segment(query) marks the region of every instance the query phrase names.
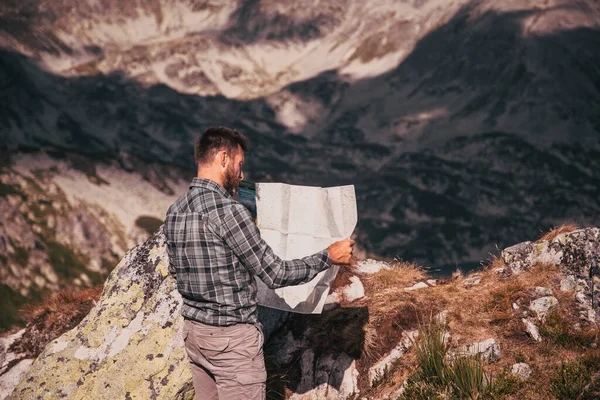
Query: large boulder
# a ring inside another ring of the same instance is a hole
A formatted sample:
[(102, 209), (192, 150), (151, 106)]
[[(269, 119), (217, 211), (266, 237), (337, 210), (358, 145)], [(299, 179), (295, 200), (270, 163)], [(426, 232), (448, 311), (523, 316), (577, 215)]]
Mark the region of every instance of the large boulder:
[(9, 398), (14, 399), (34, 398), (51, 399), (64, 397), (75, 398), (97, 398), (101, 392), (103, 398), (178, 398), (189, 385), (191, 375), (181, 336), (183, 320), (180, 314), (181, 298), (177, 292), (174, 279), (167, 274), (168, 259), (166, 254), (164, 236), (160, 230), (143, 244), (136, 247), (124, 257), (106, 281), (100, 300), (78, 326), (51, 342), (38, 357), (24, 376)]
[(534, 242), (526, 242), (518, 244), (503, 250), (502, 257), (513, 273), (520, 273), (531, 268), (535, 263), (542, 263), (558, 265), (566, 272), (576, 276), (589, 277), (600, 264), (600, 228), (591, 227), (557, 235), (553, 240)]

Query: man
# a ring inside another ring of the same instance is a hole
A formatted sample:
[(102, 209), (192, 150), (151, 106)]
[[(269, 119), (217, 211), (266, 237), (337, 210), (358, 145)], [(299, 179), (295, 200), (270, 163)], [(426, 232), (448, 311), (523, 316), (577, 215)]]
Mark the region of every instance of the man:
[(266, 376), (263, 352), (263, 336), (257, 316), (257, 293), (256, 276), (271, 288), (300, 284), (309, 281), (317, 274), (335, 264), (350, 264), (354, 241), (348, 239), (334, 243), (328, 248), (308, 257), (290, 261), (282, 261), (262, 238), (249, 211), (233, 198), (243, 177), (244, 152), (248, 150), (248, 139), (236, 131), (225, 127), (208, 128), (196, 141), (194, 151), (198, 177), (193, 179), (189, 190), (168, 209), (165, 224), (170, 273), (175, 276), (178, 289), (183, 299), (182, 313), (185, 319), (184, 332), (185, 348), (190, 360), (196, 399), (264, 399)]

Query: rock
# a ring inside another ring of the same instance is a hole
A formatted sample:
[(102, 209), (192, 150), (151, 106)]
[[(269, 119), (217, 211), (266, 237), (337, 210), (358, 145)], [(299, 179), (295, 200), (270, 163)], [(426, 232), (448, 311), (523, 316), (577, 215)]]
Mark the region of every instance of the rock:
[(21, 330), (8, 336), (0, 338), (0, 374), (4, 373), (10, 362), (23, 357), (23, 355), (10, 351), (11, 345), (17, 341), (22, 337), (25, 332), (25, 328)]
[(372, 386), (377, 378), (383, 376), (389, 369), (394, 362), (402, 357), (412, 345), (414, 340), (418, 335), (418, 331), (412, 331), (407, 333), (403, 333), (401, 341), (392, 350), (369, 369), (369, 384)]
[(332, 310), (340, 306), (339, 301), (340, 303), (340, 297), (338, 293), (336, 292), (332, 292), (327, 296), (323, 309), (326, 311)]
[(549, 288), (541, 287), (537, 286), (539, 287), (535, 287), (535, 293), (540, 296), (552, 296), (553, 293), (551, 289)]
[(0, 399), (4, 399), (12, 393), (14, 389), (17, 385), (24, 374), (29, 370), (31, 365), (35, 361), (32, 359), (24, 359), (20, 361), (4, 374), (0, 376)]
[(356, 262), (356, 272), (362, 274), (373, 274), (378, 272), (382, 269), (390, 269), (390, 265), (387, 262), (370, 259), (365, 259), (367, 260)]
[(510, 276), (510, 270), (507, 268), (501, 267), (497, 267), (499, 268), (495, 268), (491, 271), (493, 272), (498, 276), (504, 278)]
[(479, 342), (463, 346), (450, 353), (451, 358), (454, 358), (458, 356), (480, 356), (481, 358), (490, 362), (495, 362), (499, 360), (501, 356), (501, 349), (499, 343), (495, 339), (491, 338)]
[(532, 255), (533, 246), (532, 242), (523, 242), (505, 249), (501, 253), (502, 258), (505, 263), (510, 269), (513, 274), (519, 274), (530, 269), (533, 264), (533, 253)]
[(530, 310), (535, 312), (539, 318), (544, 318), (548, 311), (549, 311), (558, 305), (558, 301), (555, 297), (551, 296), (545, 296), (531, 301), (529, 308)]
[(448, 321), (448, 311), (446, 310), (440, 312), (434, 316), (434, 321), (441, 325), (446, 325)]
[(574, 276), (570, 275), (569, 275), (560, 280), (560, 290), (564, 292), (571, 292), (575, 290), (576, 288), (576, 281)]
[(431, 286), (436, 286), (437, 284), (437, 280), (435, 279), (430, 279), (426, 280), (426, 283)]
[(515, 311), (520, 309), (520, 306), (518, 304), (514, 303), (512, 303), (512, 307), (514, 311), (515, 309)]
[(343, 289), (343, 296), (346, 301), (351, 302), (362, 298), (365, 296), (365, 292), (364, 287), (360, 279), (356, 276), (350, 277), (351, 284), (347, 286)]
[(330, 354), (326, 354), (319, 358), (315, 364), (314, 353), (311, 349), (304, 351), (301, 360), (302, 379), (294, 394), (290, 396), (290, 400), (315, 400), (319, 399), (336, 400), (345, 400), (350, 396), (359, 393), (358, 384), (358, 372), (355, 361), (347, 355), (342, 353), (337, 356)]
[(410, 291), (427, 288), (430, 287), (427, 283), (423, 282), (419, 282), (410, 287), (404, 288), (404, 291)]
[(511, 374), (516, 375), (523, 379), (528, 379), (531, 375), (532, 371), (529, 365), (525, 363), (518, 363), (513, 365), (512, 364), (510, 371)]
[(161, 229), (143, 244), (133, 249), (125, 256), (106, 281), (100, 300), (78, 326), (62, 335), (47, 346), (23, 377), (9, 398), (14, 399), (45, 397), (93, 398), (100, 392), (104, 398), (174, 398), (181, 389), (189, 385), (191, 375), (181, 333), (183, 324), (180, 309), (182, 303), (173, 278), (167, 275), (168, 261), (165, 250), (164, 236)]
[(527, 319), (523, 318), (522, 321), (523, 322), (525, 326), (525, 330), (533, 340), (540, 342), (542, 339), (538, 329), (536, 325)]
[(464, 280), (463, 283), (462, 283), (465, 288), (468, 288), (474, 286), (479, 285), (481, 281), (481, 276), (479, 275), (474, 275)]

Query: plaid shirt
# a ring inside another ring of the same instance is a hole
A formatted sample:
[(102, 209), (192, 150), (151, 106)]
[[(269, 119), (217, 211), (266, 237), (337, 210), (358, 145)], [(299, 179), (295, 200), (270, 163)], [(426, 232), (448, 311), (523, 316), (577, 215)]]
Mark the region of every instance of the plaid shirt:
[(270, 246), (261, 238), (260, 233), (249, 211), (216, 182), (206, 179), (194, 178), (188, 191), (183, 195), (168, 209), (164, 228), (169, 259), (169, 272), (176, 277), (178, 291), (183, 297), (182, 316), (210, 325), (225, 326), (241, 323), (250, 323), (259, 325), (257, 315), (257, 290), (256, 275), (270, 288), (294, 285), (309, 281), (318, 273), (330, 267), (331, 260), (327, 251), (323, 250), (311, 256), (291, 261), (284, 261), (274, 254)]

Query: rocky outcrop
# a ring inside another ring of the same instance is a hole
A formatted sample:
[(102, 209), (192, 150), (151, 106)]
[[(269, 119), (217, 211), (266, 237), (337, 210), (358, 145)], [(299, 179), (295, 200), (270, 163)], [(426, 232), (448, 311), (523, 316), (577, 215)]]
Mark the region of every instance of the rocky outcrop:
[(162, 232), (158, 232), (143, 244), (135, 248), (124, 257), (106, 282), (100, 301), (77, 327), (50, 343), (39, 356), (12, 394), (9, 399), (70, 397), (75, 398), (90, 398), (102, 392), (104, 398), (155, 398), (160, 397), (177, 398), (191, 378), (181, 335), (183, 321), (180, 315), (181, 299), (176, 290), (174, 279), (167, 275), (167, 259)]
[[(502, 258), (513, 274), (518, 274), (531, 268), (537, 264), (547, 264), (559, 266), (564, 275), (560, 285), (561, 291), (575, 291), (577, 300), (579, 304), (581, 317), (588, 322), (595, 322), (598, 314), (598, 306), (600, 299), (600, 291), (595, 286), (594, 277), (600, 276), (600, 228), (590, 227), (566, 233), (562, 233), (550, 240), (520, 243), (502, 251)], [(546, 304), (532, 304), (535, 308), (539, 306), (543, 308), (555, 302), (550, 299), (536, 301)], [(595, 309), (591, 305), (596, 305)]]

